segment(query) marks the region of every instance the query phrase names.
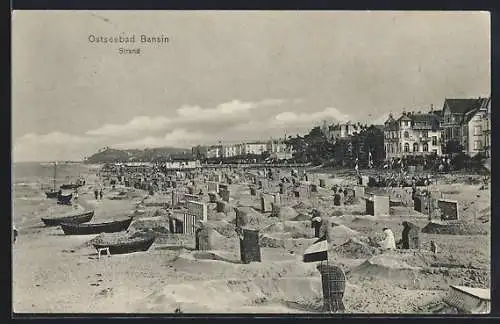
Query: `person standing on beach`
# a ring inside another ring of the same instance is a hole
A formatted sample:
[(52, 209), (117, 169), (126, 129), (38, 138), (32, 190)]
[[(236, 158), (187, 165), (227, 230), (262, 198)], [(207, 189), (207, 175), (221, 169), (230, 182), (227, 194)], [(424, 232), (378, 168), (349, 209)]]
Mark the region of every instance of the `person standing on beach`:
[(101, 201), (103, 198), (103, 193), (102, 189), (100, 189), (99, 194)]
[(380, 244), (383, 249), (392, 250), (396, 249), (396, 245), (394, 235), (391, 229), (387, 228), (384, 228), (383, 231), (385, 235), (385, 236), (384, 240)]
[(96, 188), (94, 191), (95, 199), (97, 200), (99, 196), (99, 192)]

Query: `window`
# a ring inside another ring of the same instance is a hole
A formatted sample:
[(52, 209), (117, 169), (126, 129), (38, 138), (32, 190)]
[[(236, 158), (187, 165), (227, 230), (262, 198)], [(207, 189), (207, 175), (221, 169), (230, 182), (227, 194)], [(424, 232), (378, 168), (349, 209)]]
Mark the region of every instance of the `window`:
[(474, 141), (474, 150), (480, 150), (481, 148), (481, 141)]
[(435, 146), (437, 145), (437, 136), (432, 136), (432, 145)]
[(425, 143), (423, 145), (423, 152), (428, 152), (428, 145), (429, 144)]
[(426, 131), (422, 131), (422, 136), (423, 138), (427, 138), (428, 136), (428, 132)]
[(475, 126), (474, 129), (474, 135), (481, 135), (482, 131), (482, 129), (481, 125), (477, 125), (479, 126)]
[(409, 152), (410, 150), (409, 149), (410, 147), (408, 143), (405, 143), (404, 148), (404, 152)]
[(413, 152), (418, 152), (419, 150), (419, 144), (418, 143), (414, 143), (413, 146)]
[(399, 151), (397, 152), (402, 152), (402, 145), (400, 142), (399, 147)]
[(409, 138), (409, 133), (410, 132), (406, 131), (404, 133), (404, 138)]

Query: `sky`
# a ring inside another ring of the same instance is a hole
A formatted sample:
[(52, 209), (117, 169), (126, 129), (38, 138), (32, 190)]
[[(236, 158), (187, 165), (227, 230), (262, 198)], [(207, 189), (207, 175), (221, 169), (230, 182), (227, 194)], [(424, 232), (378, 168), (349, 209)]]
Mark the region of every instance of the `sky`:
[[(197, 145), (244, 142), (306, 133), (324, 120), (330, 122), (347, 121), (382, 124), (390, 112), (396, 115), (405, 110), (424, 111), (441, 109), (445, 98), (469, 98), (490, 96), (490, 13), (474, 12), (290, 11), (286, 12), (266, 11), (14, 11), (12, 18), (12, 139), (14, 161), (80, 160), (104, 147), (137, 148), (169, 146), (187, 148)], [(90, 36), (136, 36), (136, 44), (91, 43)], [(140, 44), (140, 34), (168, 37), (168, 44)], [(141, 54), (119, 54), (119, 47), (140, 48)]]

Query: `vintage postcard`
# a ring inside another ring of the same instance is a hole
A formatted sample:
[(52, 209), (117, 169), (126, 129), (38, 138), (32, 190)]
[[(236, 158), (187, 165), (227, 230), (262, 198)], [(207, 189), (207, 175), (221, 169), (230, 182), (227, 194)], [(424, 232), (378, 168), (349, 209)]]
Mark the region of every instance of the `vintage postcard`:
[(13, 313), (271, 313), (481, 314), (490, 312), (490, 219), (491, 122), (490, 19), (489, 12), (312, 11), (13, 11), (12, 16), (12, 213)]

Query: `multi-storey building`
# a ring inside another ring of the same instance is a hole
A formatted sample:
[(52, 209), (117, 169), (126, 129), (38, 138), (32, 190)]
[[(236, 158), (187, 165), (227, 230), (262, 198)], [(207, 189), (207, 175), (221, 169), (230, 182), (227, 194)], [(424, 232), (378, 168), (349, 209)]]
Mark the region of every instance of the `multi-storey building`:
[(207, 158), (219, 158), (223, 157), (223, 150), (221, 145), (211, 145), (213, 146), (209, 146), (207, 150)]
[(206, 158), (208, 154), (208, 148), (207, 146), (203, 146), (197, 145), (199, 146), (192, 147), (192, 156), (197, 158), (200, 159)]
[(236, 144), (230, 144), (228, 145), (223, 145), (222, 148), (222, 157), (227, 158), (234, 157), (239, 155), (238, 148)]
[(278, 160), (291, 158), (293, 152), (290, 147), (287, 146), (282, 139), (277, 139), (264, 142), (258, 142), (242, 143), (222, 145), (202, 146), (197, 146), (192, 148), (192, 155), (199, 158), (228, 158), (249, 155), (260, 155), (265, 152), (270, 153), (272, 158), (278, 159)]
[(265, 142), (253, 142), (249, 143), (245, 143), (244, 146), (244, 155), (259, 155), (267, 151), (267, 143)]
[(328, 127), (324, 121), (321, 127), (321, 130), (325, 137), (330, 141), (334, 142), (339, 139), (344, 139), (354, 135), (359, 134), (362, 130), (364, 126), (359, 123), (351, 123), (349, 120), (348, 122), (335, 124), (329, 126)]
[(397, 119), (393, 119), (392, 113), (385, 123), (384, 130), (384, 146), (386, 159), (397, 158), (413, 155), (425, 155), (433, 153), (438, 155), (442, 155), (441, 145), (440, 116), (431, 112), (426, 114), (404, 113)]
[(267, 144), (266, 150), (270, 153), (277, 153), (286, 152), (287, 150), (288, 149), (286, 144), (280, 139), (271, 139)]
[(474, 109), (466, 113), (465, 113), (462, 124), (462, 137), (461, 142), (463, 146), (464, 152), (470, 156), (474, 156), (480, 153), (483, 153), (490, 158), (491, 147), (490, 149), (491, 127), (491, 98), (483, 98), (480, 105)]
[(466, 132), (464, 135), (464, 124), (467, 123), (466, 119), (466, 115), (470, 116), (469, 112), (477, 110), (481, 106), (483, 99), (479, 98), (474, 99), (445, 99), (443, 106), (443, 116), (440, 124), (442, 135), (444, 149), (450, 142), (454, 142), (460, 146), (461, 146), (464, 151), (468, 151), (466, 149), (467, 144), (463, 140), (468, 138)]

